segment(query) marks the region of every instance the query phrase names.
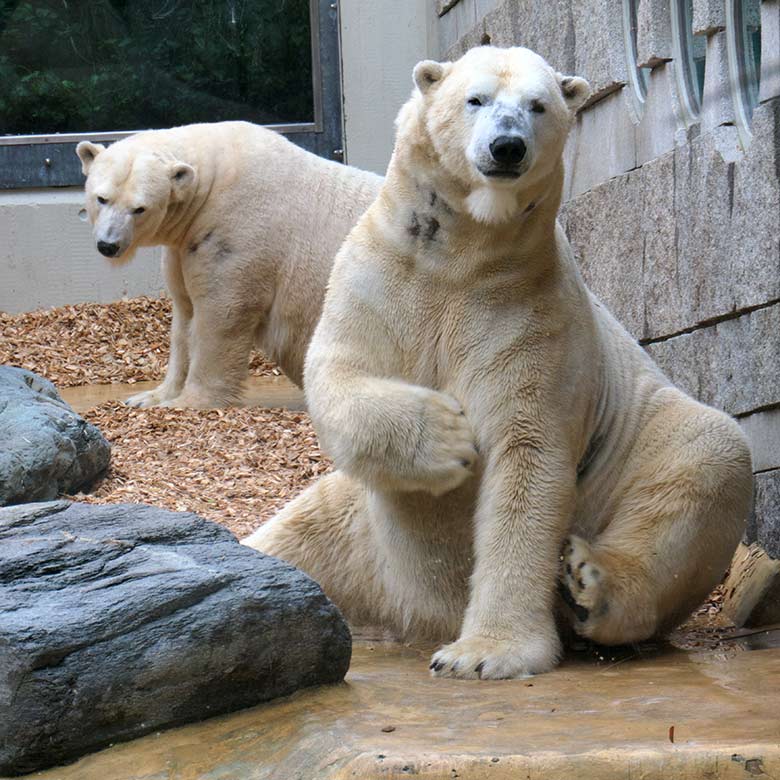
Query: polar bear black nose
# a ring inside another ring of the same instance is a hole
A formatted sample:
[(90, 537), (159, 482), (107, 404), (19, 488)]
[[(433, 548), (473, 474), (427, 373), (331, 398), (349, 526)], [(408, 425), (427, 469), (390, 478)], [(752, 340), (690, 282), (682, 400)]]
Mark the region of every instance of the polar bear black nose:
[(510, 166), (519, 164), (525, 156), (526, 152), (526, 146), (523, 140), (517, 136), (499, 136), (489, 146), (490, 152), (494, 160), (501, 165)]
[(97, 244), (98, 251), (105, 256), (112, 257), (116, 255), (119, 250), (119, 245), (115, 243), (111, 243), (100, 241), (98, 241)]

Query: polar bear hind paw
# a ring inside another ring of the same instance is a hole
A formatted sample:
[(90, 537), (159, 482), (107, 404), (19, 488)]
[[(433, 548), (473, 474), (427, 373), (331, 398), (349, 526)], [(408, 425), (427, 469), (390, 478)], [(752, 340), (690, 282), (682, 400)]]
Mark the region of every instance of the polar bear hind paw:
[(573, 613), (578, 624), (585, 624), (589, 619), (604, 615), (608, 610), (608, 603), (605, 597), (606, 579), (605, 574), (595, 560), (589, 543), (578, 536), (572, 535), (564, 542), (561, 555), (561, 569), (558, 588), (562, 599)]

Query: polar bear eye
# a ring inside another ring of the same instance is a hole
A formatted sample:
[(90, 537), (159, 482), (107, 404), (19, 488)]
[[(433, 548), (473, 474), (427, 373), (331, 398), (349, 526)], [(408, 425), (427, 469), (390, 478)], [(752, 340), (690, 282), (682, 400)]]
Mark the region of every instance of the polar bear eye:
[(143, 207), (138, 207), (133, 210), (133, 214), (139, 215), (145, 212), (145, 208)]
[(478, 107), (483, 105), (482, 100), (478, 97), (475, 96), (468, 99), (467, 103), (469, 105)]
[(97, 202), (102, 205), (106, 204), (107, 203), (107, 199), (100, 196), (97, 196)]
[(545, 107), (542, 103), (537, 100), (533, 100), (531, 104), (531, 111), (535, 113), (541, 114), (545, 113)]

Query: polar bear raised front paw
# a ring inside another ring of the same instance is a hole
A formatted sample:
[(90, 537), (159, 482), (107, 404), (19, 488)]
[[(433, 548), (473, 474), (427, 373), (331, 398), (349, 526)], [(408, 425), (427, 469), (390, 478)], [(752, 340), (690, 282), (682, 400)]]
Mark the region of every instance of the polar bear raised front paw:
[(412, 482), (435, 495), (440, 495), (454, 489), (472, 474), (478, 455), (473, 431), (459, 403), (444, 394), (434, 392), (424, 398), (421, 415), (420, 432), (415, 448), (412, 461)]

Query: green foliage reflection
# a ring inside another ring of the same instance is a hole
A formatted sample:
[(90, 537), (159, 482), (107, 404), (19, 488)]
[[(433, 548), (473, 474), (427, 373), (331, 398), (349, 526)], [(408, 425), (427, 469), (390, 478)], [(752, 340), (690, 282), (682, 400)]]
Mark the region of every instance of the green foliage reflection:
[(117, 130), (165, 127), (193, 122), (244, 119), (264, 124), (313, 121), (311, 44), (308, 0), (47, 0), (0, 0), (0, 133), (15, 134)]

